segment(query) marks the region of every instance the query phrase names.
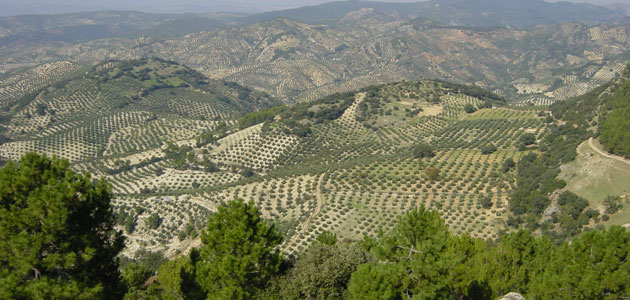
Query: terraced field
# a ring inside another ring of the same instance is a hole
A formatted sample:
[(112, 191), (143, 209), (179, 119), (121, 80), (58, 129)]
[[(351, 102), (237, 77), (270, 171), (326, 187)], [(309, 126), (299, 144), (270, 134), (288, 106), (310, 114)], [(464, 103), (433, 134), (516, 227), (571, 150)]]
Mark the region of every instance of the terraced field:
[[(510, 158), (516, 161), (529, 151), (517, 151), (515, 143), (523, 133), (543, 134), (545, 127), (536, 111), (510, 108), (486, 108), (467, 115), (462, 108), (467, 104), (480, 105), (484, 101), (467, 95), (443, 95), (440, 100), (442, 111), (434, 115), (417, 115), (402, 122), (399, 116), (396, 123), (390, 115), (384, 114), (367, 123), (385, 124), (376, 129), (366, 129), (364, 123), (356, 121), (358, 105), (365, 99), (365, 94), (358, 93), (355, 101), (338, 119), (314, 127), (312, 136), (307, 137), (300, 146), (294, 162), (287, 163), (294, 172), (305, 172), (322, 178), (313, 194), (321, 193), (323, 202), (321, 209), (312, 213), (310, 218), (285, 245), (288, 252), (299, 251), (323, 231), (331, 231), (346, 239), (355, 239), (365, 235), (375, 235), (380, 229), (387, 230), (401, 214), (413, 207), (422, 205), (439, 211), (454, 232), (470, 232), (475, 236), (489, 239), (496, 238), (505, 225), (507, 214), (507, 196), (514, 184), (513, 175), (500, 170), (502, 163)], [(430, 141), (437, 148), (435, 157), (420, 160), (411, 157), (409, 146), (420, 141)], [(381, 87), (384, 96), (397, 89), (404, 95), (409, 93), (406, 83)], [(487, 143), (495, 143), (498, 150), (491, 154), (482, 154), (480, 148)], [(432, 167), (440, 170), (439, 179), (429, 179), (425, 172)], [(408, 105), (411, 99), (404, 98), (399, 101), (388, 103), (388, 107)], [(425, 103), (427, 108), (436, 106), (418, 98), (417, 103)], [(309, 168), (323, 170), (317, 173), (308, 173)], [(486, 197), (491, 205), (481, 205)], [(317, 206), (312, 202), (311, 210)]]
[[(524, 134), (532, 134), (539, 140), (550, 130), (544, 120), (548, 112), (532, 106), (507, 106), (501, 97), (478, 88), (434, 80), (401, 82), (364, 88), (356, 92), (336, 95), (287, 108), (253, 126), (244, 127), (238, 122), (241, 116), (279, 103), (263, 93), (206, 78), (191, 69), (160, 59), (106, 62), (89, 69), (85, 75), (42, 87), (33, 85), (34, 95), (18, 106), (3, 124), (8, 141), (0, 145), (0, 156), (4, 159), (17, 159), (26, 152), (34, 151), (66, 158), (77, 171), (88, 171), (109, 181), (116, 196), (115, 206), (119, 225), (128, 235), (127, 256), (140, 249), (173, 255), (197, 244), (197, 236), (208, 216), (221, 204), (237, 197), (254, 200), (265, 216), (273, 219), (286, 236), (283, 248), (288, 253), (297, 253), (311, 243), (320, 232), (331, 231), (347, 241), (373, 235), (392, 226), (398, 217), (413, 207), (422, 205), (440, 212), (454, 233), (468, 232), (477, 237), (495, 240), (504, 229), (509, 215), (507, 197), (516, 184), (514, 170), (505, 172), (502, 164), (509, 159), (516, 160), (537, 148), (519, 146), (518, 142)], [(414, 157), (414, 147), (422, 143), (431, 144), (434, 156)]]
[[(113, 61), (82, 69), (85, 73), (77, 74), (80, 66), (69, 63), (55, 63), (28, 69), (0, 81), (3, 85), (1, 97), (7, 115), (2, 121), (1, 128), (5, 140), (0, 146), (0, 157), (4, 160), (18, 160), (25, 152), (38, 152), (67, 159), (77, 171), (88, 172), (108, 179), (117, 198), (116, 205), (119, 215), (130, 216), (122, 218), (119, 225), (123, 226), (128, 218), (133, 225), (127, 225), (132, 249), (157, 247), (164, 248), (179, 231), (198, 229), (201, 221), (209, 212), (208, 205), (202, 205), (177, 194), (169, 198), (158, 194), (178, 193), (229, 184), (244, 178), (238, 169), (247, 167), (238, 163), (228, 166), (215, 157), (214, 147), (221, 148), (221, 138), (229, 135), (241, 113), (279, 104), (264, 94), (250, 90), (233, 83), (213, 81), (188, 68), (161, 59), (146, 59), (130, 61)], [(260, 138), (249, 147), (269, 147), (270, 155), (278, 156), (282, 150), (295, 144), (296, 137), (289, 137), (287, 144), (279, 136), (277, 140)], [(145, 226), (145, 219), (159, 212), (159, 229)], [(250, 165), (263, 168), (269, 164), (264, 156), (259, 159), (263, 165), (252, 159)]]
[[(513, 174), (502, 170), (503, 161), (510, 158), (516, 161), (531, 150), (518, 151), (515, 141), (525, 132), (542, 136), (546, 130), (539, 111), (506, 107), (481, 108), (470, 115), (463, 110), (466, 103), (480, 106), (489, 100), (444, 90), (437, 102), (417, 95), (427, 95), (427, 88), (438, 90), (430, 80), (419, 84), (402, 83), (380, 86), (370, 98), (370, 105), (377, 100), (385, 104), (383, 113), (361, 118), (370, 90), (353, 94), (354, 100), (337, 118), (310, 126), (313, 132), (304, 138), (284, 133), (285, 123), (278, 121), (252, 126), (227, 135), (210, 146), (193, 147), (192, 151), (198, 153), (198, 158), (215, 162), (220, 168), (210, 180), (208, 173), (172, 170), (162, 162), (163, 174), (151, 177), (155, 167), (147, 167), (111, 177), (119, 193), (144, 198), (143, 189), (171, 198), (174, 194), (191, 201), (210, 212), (222, 203), (235, 198), (251, 199), (260, 207), (263, 214), (275, 220), (286, 235), (283, 249), (289, 253), (296, 253), (311, 243), (320, 232), (333, 231), (343, 239), (355, 240), (365, 234), (373, 236), (393, 225), (399, 215), (420, 204), (441, 212), (454, 233), (470, 232), (475, 236), (490, 239), (497, 238), (508, 216), (507, 197), (515, 183)], [(422, 159), (411, 157), (411, 147), (423, 140), (435, 146), (435, 156)], [(192, 241), (175, 239), (183, 225), (169, 234), (161, 247), (170, 252), (187, 247)], [(488, 143), (497, 145), (496, 153), (484, 154), (479, 148)], [(414, 106), (428, 111), (409, 113), (400, 108)], [(440, 169), (438, 178), (429, 178), (428, 169)], [(255, 177), (236, 172), (244, 168), (254, 170)], [(322, 109), (322, 104), (315, 103), (313, 108)]]
[(41, 88), (51, 84), (56, 81), (60, 80), (78, 70), (81, 66), (67, 61), (58, 61), (56, 62), (46, 63), (32, 68), (28, 68), (24, 71), (4, 76), (0, 82), (0, 108), (7, 110), (21, 98)]

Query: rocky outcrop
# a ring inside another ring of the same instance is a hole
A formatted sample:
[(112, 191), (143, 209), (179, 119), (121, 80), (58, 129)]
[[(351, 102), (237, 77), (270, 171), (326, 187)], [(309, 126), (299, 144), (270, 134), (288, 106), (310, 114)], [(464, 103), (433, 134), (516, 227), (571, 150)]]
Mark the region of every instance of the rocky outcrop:
[(500, 300), (527, 300), (520, 294), (511, 292), (502, 297)]

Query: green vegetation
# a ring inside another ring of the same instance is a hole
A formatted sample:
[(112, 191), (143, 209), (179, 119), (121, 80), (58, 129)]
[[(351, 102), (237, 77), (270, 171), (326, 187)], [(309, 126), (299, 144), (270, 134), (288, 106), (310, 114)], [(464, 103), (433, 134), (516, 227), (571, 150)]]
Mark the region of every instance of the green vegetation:
[(437, 168), (433, 167), (428, 167), (425, 172), (426, 174), (428, 179), (432, 181), (434, 180), (438, 180), (440, 176), (441, 170)]
[[(516, 216), (527, 213), (533, 216), (539, 216), (550, 203), (547, 195), (565, 186), (566, 182), (558, 178), (560, 165), (567, 163), (575, 159), (577, 146), (592, 135), (589, 129), (591, 125), (587, 120), (597, 114), (597, 107), (599, 103), (598, 96), (606, 87), (599, 88), (590, 93), (552, 106), (551, 109), (555, 118), (565, 121), (568, 124), (560, 125), (553, 124), (549, 126), (549, 131), (539, 143), (539, 149), (543, 152), (539, 155), (531, 153), (521, 158), (517, 168), (517, 186), (513, 191), (510, 198), (510, 209)], [(523, 146), (536, 140), (531, 136), (525, 136), (518, 142)], [(538, 218), (534, 217), (529, 224), (535, 227), (539, 226)], [(577, 233), (579, 231), (564, 231), (564, 235)], [(581, 224), (585, 224), (582, 220)]]
[(352, 91), (347, 93), (341, 93), (330, 95), (316, 101), (305, 103), (299, 103), (293, 106), (289, 110), (285, 110), (280, 115), (281, 123), (286, 126), (285, 132), (301, 137), (306, 137), (312, 133), (310, 126), (314, 124), (320, 124), (326, 121), (331, 121), (339, 118), (349, 106), (353, 104), (355, 95)]
[(612, 110), (605, 115), (600, 125), (600, 139), (606, 150), (611, 153), (626, 157), (630, 157), (630, 135), (627, 133), (630, 132), (630, 120), (628, 117), (630, 114), (630, 80), (627, 80), (616, 89), (612, 97)]
[(145, 284), (149, 278), (154, 274), (144, 264), (131, 263), (124, 267), (121, 273), (122, 282), (126, 285), (128, 289), (124, 299), (140, 299), (145, 297), (144, 292)]
[(246, 203), (242, 200), (230, 201), (227, 206), (219, 208), (218, 212), (211, 217), (205, 230), (201, 236), (202, 246), (199, 252), (199, 259), (196, 264), (196, 278), (200, 285), (206, 293), (209, 299), (250, 299), (258, 290), (262, 288), (271, 276), (278, 272), (281, 261), (280, 255), (275, 249), (282, 239), (272, 224), (265, 220), (261, 219), (258, 209), (253, 202)]
[[(527, 298), (540, 299), (560, 299), (620, 297), (630, 292), (626, 284), (616, 285), (609, 290), (599, 280), (591, 282), (589, 278), (618, 281), (614, 279), (619, 268), (629, 263), (623, 260), (629, 255), (627, 250), (607, 252), (626, 244), (629, 232), (620, 227), (583, 233), (571, 243), (555, 247), (545, 238), (535, 238), (530, 234), (522, 231), (504, 236), (496, 246), (487, 246), (484, 242), (463, 236), (451, 237), (437, 214), (420, 209), (403, 216), (393, 230), (378, 241), (371, 251), (379, 261), (362, 266), (353, 274), (349, 287), (351, 299), (358, 299), (378, 295), (375, 299), (398, 299), (406, 295), (417, 296), (422, 295), (426, 299), (494, 299), (511, 291), (523, 293)], [(594, 256), (590, 253), (601, 253), (601, 256)], [(592, 268), (594, 262), (601, 267)], [(581, 269), (585, 272), (573, 272)], [(569, 291), (563, 290), (570, 287)]]
[(623, 204), (621, 202), (621, 198), (618, 196), (608, 196), (604, 199), (603, 203), (605, 207), (605, 213), (610, 215), (615, 213), (619, 211), (619, 210), (623, 208)]
[[(447, 9), (451, 23), (467, 24), (471, 18), (510, 21), (498, 15), (466, 16), (455, 13), (458, 3), (443, 3), (439, 9), (404, 3), (389, 11), (388, 4), (350, 2), (327, 4), (339, 8), (322, 26), (317, 7), (285, 12), (316, 20), (309, 24), (282, 18), (252, 25), (228, 15), (157, 18), (135, 13), (111, 12), (125, 22), (97, 13), (41, 18), (53, 40), (65, 41), (74, 29), (79, 40), (92, 31), (77, 28), (76, 23), (93, 22), (92, 30), (112, 34), (116, 28), (100, 29), (105, 19), (122, 29), (136, 23), (146, 30), (115, 39), (60, 44), (45, 42), (36, 34), (17, 40), (14, 32), (33, 32), (26, 24), (41, 17), (17, 17), (0, 26), (0, 39), (5, 50), (0, 55), (0, 165), (8, 164), (6, 193), (23, 188), (20, 157), (33, 151), (67, 159), (59, 171), (41, 172), (41, 189), (31, 183), (21, 205), (6, 204), (0, 222), (9, 222), (0, 272), (0, 298), (120, 298), (126, 290), (126, 299), (380, 299), (495, 299), (512, 290), (534, 299), (568, 298), (589, 299), (627, 298), (627, 269), (626, 232), (614, 225), (628, 224), (630, 165), (599, 151), (600, 142), (610, 153), (628, 157), (628, 71), (622, 72), (630, 50), (624, 25), (596, 26), (575, 23), (525, 28), (472, 28), (440, 25), (398, 7), (423, 8), (439, 19)], [(74, 240), (70, 218), (102, 218), (103, 226), (81, 228)], [(102, 204), (97, 211), (71, 205), (87, 196)], [(111, 250), (100, 256), (93, 234)], [(96, 62), (104, 57), (144, 57), (140, 59)], [(471, 86), (440, 80), (407, 80), (436, 77), (475, 84)], [(80, 174), (88, 173), (111, 182), (111, 187)], [(494, 11), (502, 7), (480, 3), (478, 8)], [(355, 7), (375, 7), (356, 15)], [(124, 231), (126, 248), (119, 242)], [(191, 249), (200, 239), (203, 247)]]
[[(12, 141), (0, 146), (0, 154), (15, 158), (29, 149), (59, 154), (70, 159), (72, 168), (106, 177), (112, 184), (115, 221), (128, 238), (129, 247), (123, 251), (124, 258), (136, 258), (136, 249), (171, 256), (188, 247), (200, 234), (214, 208), (235, 198), (253, 199), (262, 214), (269, 217), (286, 237), (278, 248), (291, 255), (298, 255), (315, 243), (340, 246), (332, 240), (357, 240), (391, 230), (399, 216), (420, 205), (439, 212), (451, 232), (496, 241), (505, 233), (524, 227), (540, 231), (558, 243), (580, 233), (583, 228), (624, 223), (625, 207), (612, 214), (596, 214), (599, 201), (581, 209), (574, 200), (560, 205), (552, 193), (565, 184), (557, 178), (561, 164), (575, 158), (573, 147), (592, 135), (594, 122), (581, 121), (586, 109), (554, 106), (551, 114), (538, 107), (507, 106), (501, 97), (481, 89), (437, 80), (407, 81), (367, 87), (355, 92), (336, 94), (316, 101), (266, 108), (273, 100), (258, 92), (204, 77), (184, 66), (158, 59), (144, 59), (126, 62), (112, 61), (97, 65), (81, 78), (46, 87), (8, 119), (5, 134)], [(304, 286), (294, 286), (293, 294), (320, 294)], [(476, 113), (466, 114), (466, 105), (476, 107)], [(40, 126), (40, 120), (50, 118), (56, 120)], [(617, 189), (597, 199), (621, 193)], [(591, 198), (580, 192), (574, 192), (590, 202)], [(137, 289), (138, 293), (149, 293), (148, 289)]]
[[(28, 153), (17, 165), (10, 161), (0, 172), (0, 187), (5, 193), (0, 225), (8, 234), (8, 247), (0, 248), (4, 253), (2, 289), (5, 298), (26, 298), (51, 297), (65, 299), (84, 297), (102, 299), (359, 299), (401, 299), (405, 297), (420, 297), (424, 299), (494, 299), (509, 292), (517, 292), (534, 299), (606, 299), (630, 296), (630, 286), (623, 279), (630, 265), (630, 232), (619, 226), (576, 234), (571, 241), (555, 245), (546, 237), (537, 237), (523, 230), (507, 234), (493, 244), (465, 235), (453, 236), (438, 212), (417, 206), (399, 218), (391, 229), (374, 237), (365, 236), (357, 242), (338, 241), (336, 235), (327, 231), (317, 236), (317, 241), (299, 253), (295, 259), (283, 259), (277, 248), (283, 238), (272, 223), (262, 218), (253, 201), (233, 200), (219, 207), (201, 234), (202, 247), (166, 262), (159, 253), (141, 252), (136, 253), (139, 263), (128, 263), (120, 272), (115, 257), (123, 246), (121, 235), (113, 230), (114, 218), (110, 206), (106, 181), (92, 182), (89, 177), (69, 171), (67, 162)], [(558, 199), (560, 224), (570, 231), (581, 227), (563, 223), (565, 219), (579, 222), (588, 202), (566, 191)], [(43, 208), (47, 212), (43, 220), (39, 213)], [(617, 199), (609, 199), (612, 206), (617, 206)], [(14, 247), (21, 247), (19, 252), (13, 252)], [(23, 220), (35, 220), (24, 225)], [(39, 261), (28, 257), (39, 257)]]
[[(613, 124), (614, 120), (607, 117), (615, 111), (609, 112), (614, 102), (619, 103), (627, 84), (627, 79), (623, 78), (602, 86), (582, 96), (554, 104), (551, 108), (552, 113), (555, 119), (562, 120), (562, 125), (550, 124), (548, 133), (540, 140), (538, 149), (542, 152), (538, 155), (531, 153), (523, 157), (518, 163), (517, 176), (517, 186), (513, 191), (510, 198), (510, 209), (515, 215), (528, 214), (527, 223), (535, 228), (539, 227), (553, 237), (564, 237), (577, 234), (593, 219), (598, 220), (599, 213), (591, 209), (585, 209), (589, 205), (587, 201), (573, 194), (567, 193), (560, 195), (559, 201), (560, 209), (550, 222), (559, 225), (562, 229), (560, 234), (549, 232), (551, 226), (547, 223), (539, 223), (540, 215), (551, 202), (548, 195), (558, 189), (565, 187), (566, 182), (558, 177), (561, 165), (571, 162), (576, 158), (578, 145), (593, 135), (597, 124), (596, 120), (607, 119)], [(526, 146), (535, 143), (536, 137), (528, 134), (521, 136), (519, 149), (524, 150)], [(610, 128), (603, 125), (605, 121), (600, 124), (599, 131), (611, 133)], [(517, 227), (524, 219), (519, 219), (508, 222)], [(617, 124), (624, 124), (617, 117)], [(608, 216), (602, 216), (604, 220), (608, 221)]]
[(238, 120), (240, 130), (260, 123), (273, 121), (276, 116), (287, 110), (287, 106), (277, 106), (279, 107), (274, 107), (247, 114)]
[[(509, 292), (518, 292), (529, 298), (544, 299), (558, 299), (622, 297), (630, 292), (630, 288), (617, 275), (628, 267), (630, 233), (619, 226), (606, 230), (595, 230), (583, 233), (571, 242), (555, 246), (545, 237), (535, 237), (528, 232), (522, 231), (506, 235), (494, 246), (465, 235), (457, 237), (450, 234), (444, 222), (436, 212), (429, 211), (421, 207), (402, 216), (392, 230), (375, 239), (368, 238), (356, 243), (331, 243), (330, 235), (322, 239), (329, 242), (313, 244), (283, 269), (272, 268), (273, 279), (265, 281), (240, 281), (231, 290), (255, 290), (257, 299), (296, 299), (315, 298), (352, 299), (400, 299), (407, 296), (421, 296), (426, 299), (494, 299)], [(194, 299), (206, 298), (199, 291), (207, 288), (195, 274), (202, 274), (195, 265), (204, 264), (197, 251), (193, 251), (189, 257), (180, 257), (163, 265), (158, 273), (158, 280), (145, 290), (143, 296), (163, 297), (171, 294)], [(219, 209), (221, 215), (239, 216), (248, 204), (238, 199)], [(223, 231), (244, 230), (258, 228), (258, 222), (245, 222), (240, 219), (223, 223)], [(233, 250), (230, 239), (220, 238), (215, 246)], [(226, 265), (225, 272), (240, 272), (236, 264)], [(227, 250), (212, 257), (216, 259), (232, 257)], [(141, 268), (133, 267), (137, 274), (143, 274)], [(571, 287), (570, 292), (557, 291)], [(211, 224), (219, 218), (212, 217)], [(243, 249), (250, 249), (247, 242)], [(574, 197), (567, 194), (567, 199)]]
[(558, 223), (562, 227), (564, 235), (569, 236), (575, 235), (581, 232), (583, 226), (587, 225), (591, 218), (597, 217), (599, 214), (598, 212), (590, 209), (585, 211), (589, 204), (588, 201), (568, 191), (561, 193), (558, 199), (559, 211), (553, 215), (554, 223)]
[(491, 154), (497, 151), (498, 150), (496, 146), (492, 144), (487, 144), (482, 147), (481, 146), (481, 150), (482, 154)]
[(155, 213), (154, 213), (146, 219), (145, 224), (151, 229), (157, 229), (160, 225), (161, 221), (159, 215), (158, 215)]
[(469, 114), (474, 112), (478, 110), (471, 104), (466, 104), (464, 107), (465, 112)]
[(537, 155), (531, 153), (521, 158), (518, 164), (517, 173), (517, 182), (518, 186), (513, 192), (510, 199), (510, 210), (517, 215), (527, 213), (538, 215), (549, 205), (550, 201), (546, 195), (559, 188), (563, 188), (564, 184), (562, 181), (555, 179), (558, 171), (553, 169), (549, 169)]
[(495, 299), (509, 292), (518, 292), (529, 298), (540, 299), (572, 299), (579, 298), (604, 299), (628, 295), (630, 288), (618, 275), (630, 266), (628, 261), (630, 233), (619, 226), (606, 230), (595, 230), (583, 233), (571, 242), (555, 246), (545, 237), (535, 237), (524, 230), (506, 235), (494, 246), (465, 235), (457, 237), (451, 235), (440, 215), (420, 207), (402, 216), (392, 230), (377, 239), (367, 238), (358, 243), (335, 245), (315, 243), (298, 257), (294, 264), (265, 285), (265, 289), (258, 293), (259, 299), (293, 299), (316, 298), (351, 299), (401, 299), (405, 297), (421, 297), (425, 299)]
[(513, 168), (517, 165), (516, 164), (515, 161), (511, 158), (509, 158), (505, 160), (502, 165), (502, 172), (504, 173), (508, 172)]
[(300, 255), (291, 268), (276, 278), (272, 285), (269, 285), (262, 298), (271, 299), (277, 298), (284, 299), (344, 299), (350, 277), (359, 265), (367, 262), (369, 255), (362, 249), (356, 245), (341, 244), (337, 245), (330, 245), (322, 243), (315, 243)]
[(412, 153), (413, 157), (421, 159), (424, 158), (428, 158), (433, 157), (435, 156), (434, 149), (431, 145), (425, 143), (421, 143), (419, 144), (414, 146), (412, 150)]
[(0, 227), (3, 239), (0, 249), (0, 298), (11, 299), (74, 299), (81, 298), (104, 299), (118, 299), (122, 292), (116, 257), (124, 246), (122, 234), (114, 229), (114, 218), (110, 207), (111, 195), (106, 181), (92, 181), (89, 175), (77, 174), (70, 170), (66, 161), (28, 153), (17, 163), (9, 162), (0, 171)]

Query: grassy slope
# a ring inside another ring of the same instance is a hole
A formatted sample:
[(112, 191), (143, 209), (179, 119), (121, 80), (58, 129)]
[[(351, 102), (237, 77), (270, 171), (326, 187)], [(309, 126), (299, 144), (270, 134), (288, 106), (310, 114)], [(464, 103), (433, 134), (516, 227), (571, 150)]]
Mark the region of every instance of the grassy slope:
[[(578, 155), (576, 160), (563, 166), (560, 177), (566, 181), (567, 185), (566, 189), (588, 200), (591, 206), (598, 209), (603, 213), (602, 201), (608, 196), (622, 196), (627, 197), (630, 193), (630, 186), (627, 185), (630, 180), (630, 165), (610, 158), (604, 157), (589, 146), (587, 141), (578, 147)], [(630, 222), (630, 203), (626, 200), (624, 203), (624, 209), (611, 216), (606, 225), (622, 225)]]

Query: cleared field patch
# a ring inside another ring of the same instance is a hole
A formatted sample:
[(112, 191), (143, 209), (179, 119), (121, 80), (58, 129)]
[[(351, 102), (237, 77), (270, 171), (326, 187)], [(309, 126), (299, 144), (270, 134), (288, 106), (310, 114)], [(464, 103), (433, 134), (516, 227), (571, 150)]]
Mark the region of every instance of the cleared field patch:
[(425, 106), (422, 106), (423, 111), (421, 112), (420, 112), (419, 116), (435, 116), (439, 115), (443, 112), (444, 108), (442, 106), (438, 105), (429, 105)]
[[(576, 160), (562, 166), (560, 177), (568, 183), (566, 189), (588, 200), (591, 206), (603, 212), (604, 208), (602, 204), (603, 200), (608, 196), (621, 196), (626, 199), (630, 194), (630, 165), (603, 156), (598, 153), (589, 146), (587, 141), (579, 145)], [(611, 225), (613, 224), (622, 225), (629, 222), (630, 214), (630, 204), (626, 200), (623, 210), (611, 216), (607, 224)]]

